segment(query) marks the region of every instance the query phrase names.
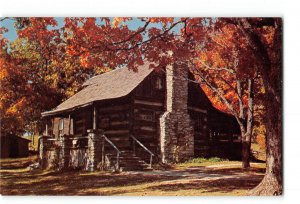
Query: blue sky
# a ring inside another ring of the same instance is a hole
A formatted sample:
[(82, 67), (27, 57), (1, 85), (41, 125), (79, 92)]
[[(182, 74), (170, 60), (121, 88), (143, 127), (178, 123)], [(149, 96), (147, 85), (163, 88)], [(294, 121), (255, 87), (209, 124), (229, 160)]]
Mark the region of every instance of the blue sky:
[[(8, 32), (7, 32), (2, 35), (10, 41), (14, 41), (17, 37), (16, 29), (14, 27), (14, 23), (15, 21), (11, 19), (7, 19), (1, 22), (1, 26), (3, 26), (8, 29)], [(141, 26), (145, 25), (143, 24), (145, 23), (136, 18), (135, 17), (132, 21), (128, 21), (127, 24), (130, 30), (135, 30)], [(56, 17), (55, 19), (57, 20), (58, 24), (58, 26), (54, 28), (59, 28), (63, 26), (64, 24), (64, 17)], [(159, 27), (159, 24), (149, 26), (158, 27)], [(51, 27), (49, 27), (49, 29), (54, 29)], [(99, 19), (98, 22), (100, 23)]]
[(17, 34), (15, 29), (14, 26), (14, 21), (15, 20), (7, 19), (5, 20), (0, 23), (2, 28), (2, 26), (3, 26), (8, 29), (8, 32), (4, 33), (3, 36), (11, 41), (15, 40), (17, 38)]

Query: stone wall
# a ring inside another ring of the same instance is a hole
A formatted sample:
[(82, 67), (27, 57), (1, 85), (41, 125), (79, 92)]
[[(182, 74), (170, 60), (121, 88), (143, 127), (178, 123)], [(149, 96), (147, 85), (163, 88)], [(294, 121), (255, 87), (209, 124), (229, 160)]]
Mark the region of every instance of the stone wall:
[(49, 140), (47, 139), (50, 139), (50, 136), (41, 136), (39, 139), (39, 163), (41, 168), (45, 169), (49, 168), (51, 161), (49, 161), (49, 151), (51, 147), (51, 144)]
[(103, 139), (100, 137), (103, 135), (103, 131), (101, 130), (94, 130), (90, 129), (92, 130), (88, 130), (88, 140), (87, 159), (87, 170), (90, 171), (95, 171), (99, 166), (102, 161), (102, 145)]
[(188, 93), (188, 68), (186, 64), (178, 62), (172, 65), (166, 67), (166, 111), (160, 118), (160, 136), (161, 150), (162, 162), (166, 163), (173, 162), (179, 162), (184, 161), (194, 156), (194, 132), (191, 119), (188, 113), (187, 107)]
[(68, 136), (64, 135), (61, 136), (60, 145), (60, 159), (59, 157), (60, 164), (60, 168), (65, 169), (67, 169), (69, 167), (70, 155), (70, 149), (72, 146), (72, 141)]
[(87, 169), (87, 149), (86, 145), (84, 146), (80, 145), (79, 142), (82, 143), (83, 140), (87, 140), (87, 138), (79, 138), (69, 137), (64, 135), (59, 139), (49, 138), (45, 137), (41, 143), (40, 147), (41, 147), (40, 155), (41, 167), (44, 169), (67, 170), (65, 169)]
[(60, 139), (48, 136), (42, 136), (40, 140), (39, 157), (40, 165), (42, 169), (53, 169), (57, 170), (78, 169), (90, 171), (103, 170), (118, 169), (118, 166), (116, 162), (112, 162), (108, 159), (107, 155), (109, 154), (105, 147), (105, 141), (103, 135), (103, 130), (97, 129), (88, 129), (88, 137), (77, 137), (66, 135), (62, 135)]

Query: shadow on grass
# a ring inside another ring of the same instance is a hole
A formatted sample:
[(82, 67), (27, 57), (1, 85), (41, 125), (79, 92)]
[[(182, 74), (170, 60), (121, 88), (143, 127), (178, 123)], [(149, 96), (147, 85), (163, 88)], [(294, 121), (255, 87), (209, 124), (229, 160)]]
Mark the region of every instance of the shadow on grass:
[(224, 178), (212, 180), (208, 180), (192, 181), (188, 183), (170, 184), (164, 184), (156, 186), (150, 187), (149, 186), (148, 190), (171, 191), (193, 190), (201, 190), (202, 193), (229, 193), (235, 190), (249, 190), (253, 188), (259, 184), (263, 177), (264, 176), (260, 175), (253, 178), (248, 179), (244, 178), (238, 178), (240, 179), (232, 178)]
[(25, 168), (31, 164), (37, 162), (38, 160), (37, 155), (32, 156), (23, 158), (18, 158), (10, 159), (12, 158), (4, 159), (0, 159), (0, 166), (2, 170), (5, 169), (16, 169)]
[[(34, 172), (7, 173), (3, 172), (5, 173), (1, 173), (1, 179), (3, 184), (4, 181), (4, 185), (1, 184), (1, 194), (4, 195), (86, 195), (84, 194), (93, 195), (105, 195), (101, 193), (101, 189), (101, 188), (118, 187), (130, 186), (140, 184), (158, 181), (171, 180), (173, 179), (168, 176), (158, 176), (152, 175), (142, 176), (123, 174), (115, 174), (99, 172), (100, 173), (89, 173), (83, 174), (79, 172), (56, 172), (42, 173)], [(91, 192), (85, 193), (84, 189), (100, 189), (99, 191), (95, 192)], [(104, 194), (107, 195), (111, 193), (107, 192)]]
[(233, 168), (231, 168), (217, 169), (217, 168), (206, 170), (206, 172), (208, 171), (212, 173), (221, 174), (225, 174), (234, 175), (242, 173), (253, 174), (264, 174), (265, 172), (265, 168), (253, 168), (253, 167), (246, 169), (244, 169), (237, 167)]
[[(185, 190), (191, 190), (210, 193), (221, 192), (230, 192), (234, 190), (245, 190), (253, 188), (261, 181), (264, 172), (264, 168), (251, 168), (247, 171), (243, 171), (239, 167), (222, 169), (218, 168), (196, 167), (188, 168), (183, 170), (161, 171), (162, 175), (149, 172), (139, 172), (138, 174), (130, 173), (124, 173), (116, 174), (104, 172), (98, 172), (90, 173), (77, 171), (55, 172), (48, 172), (39, 170), (29, 171), (24, 168), (27, 161), (26, 159), (19, 162), (18, 164), (17, 160), (1, 162), (6, 167), (1, 169), (0, 179), (1, 177), (0, 192), (3, 195), (118, 195), (122, 194), (146, 191), (175, 192)], [(188, 179), (188, 182), (181, 182), (181, 179)]]

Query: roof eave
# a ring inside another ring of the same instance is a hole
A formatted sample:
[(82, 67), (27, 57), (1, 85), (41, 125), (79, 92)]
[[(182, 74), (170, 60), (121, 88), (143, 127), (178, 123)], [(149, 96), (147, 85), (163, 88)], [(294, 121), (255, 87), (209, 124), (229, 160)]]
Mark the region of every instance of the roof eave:
[(60, 114), (74, 111), (80, 108), (82, 108), (87, 107), (92, 105), (96, 102), (108, 100), (119, 99), (125, 97), (129, 95), (134, 91), (132, 89), (132, 91), (121, 96), (113, 98), (109, 98), (101, 100), (97, 100), (93, 101), (87, 103), (72, 107), (72, 108), (57, 110), (48, 111), (44, 112), (41, 113), (42, 118), (46, 117), (51, 116), (59, 115)]
[(43, 112), (41, 114), (42, 118), (49, 116), (53, 116), (58, 115), (63, 113), (75, 111), (77, 109), (86, 107), (91, 105), (96, 101), (94, 101), (84, 104), (76, 106), (71, 108), (58, 110), (55, 110)]

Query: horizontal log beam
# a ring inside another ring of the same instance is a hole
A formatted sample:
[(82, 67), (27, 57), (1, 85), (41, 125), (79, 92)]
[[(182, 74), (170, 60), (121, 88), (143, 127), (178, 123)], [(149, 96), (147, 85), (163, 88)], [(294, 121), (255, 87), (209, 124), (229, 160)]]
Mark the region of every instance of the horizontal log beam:
[(207, 140), (202, 138), (201, 139), (197, 139), (193, 141), (196, 143), (207, 143)]
[(139, 104), (153, 106), (163, 107), (163, 103), (159, 102), (148, 101), (144, 100), (134, 100), (134, 104)]
[(111, 121), (111, 123), (110, 123), (112, 126), (117, 125), (128, 125), (129, 123), (129, 121)]
[(114, 106), (110, 107), (100, 108), (98, 110), (99, 113), (105, 113), (109, 112), (118, 111), (126, 110), (130, 109), (131, 106), (129, 105), (122, 105), (120, 106)]
[(112, 141), (121, 141), (128, 142), (129, 141), (129, 137), (126, 135), (121, 136), (119, 135), (112, 136), (114, 135), (107, 137)]
[(141, 126), (148, 126), (157, 127), (157, 121), (153, 121), (141, 120), (135, 120), (134, 123), (134, 125), (138, 127)]
[(128, 130), (108, 130), (103, 133), (105, 134), (129, 134), (130, 131)]
[(153, 136), (153, 138), (157, 137), (158, 134), (155, 132), (151, 131), (147, 131), (138, 129), (134, 129), (133, 132), (134, 135), (137, 136), (137, 139), (139, 135), (146, 135)]
[(141, 126), (140, 129), (141, 130), (147, 131), (156, 132), (156, 128), (155, 127), (147, 126)]
[(150, 111), (160, 114), (164, 112), (164, 107), (157, 106), (153, 106), (140, 104), (134, 104), (133, 107), (135, 109), (135, 113), (137, 112)]
[(75, 120), (75, 124), (81, 124), (85, 122), (85, 119), (80, 119), (82, 120)]
[(207, 114), (207, 110), (198, 108), (196, 107), (188, 107), (188, 110), (192, 110), (193, 111), (202, 113)]
[(75, 132), (81, 131), (85, 129), (85, 126), (79, 126), (78, 127), (77, 126), (75, 130), (77, 131)]
[(154, 141), (155, 137), (155, 135), (151, 134), (152, 135), (140, 134), (135, 136), (137, 137), (136, 138), (139, 140), (150, 140)]

